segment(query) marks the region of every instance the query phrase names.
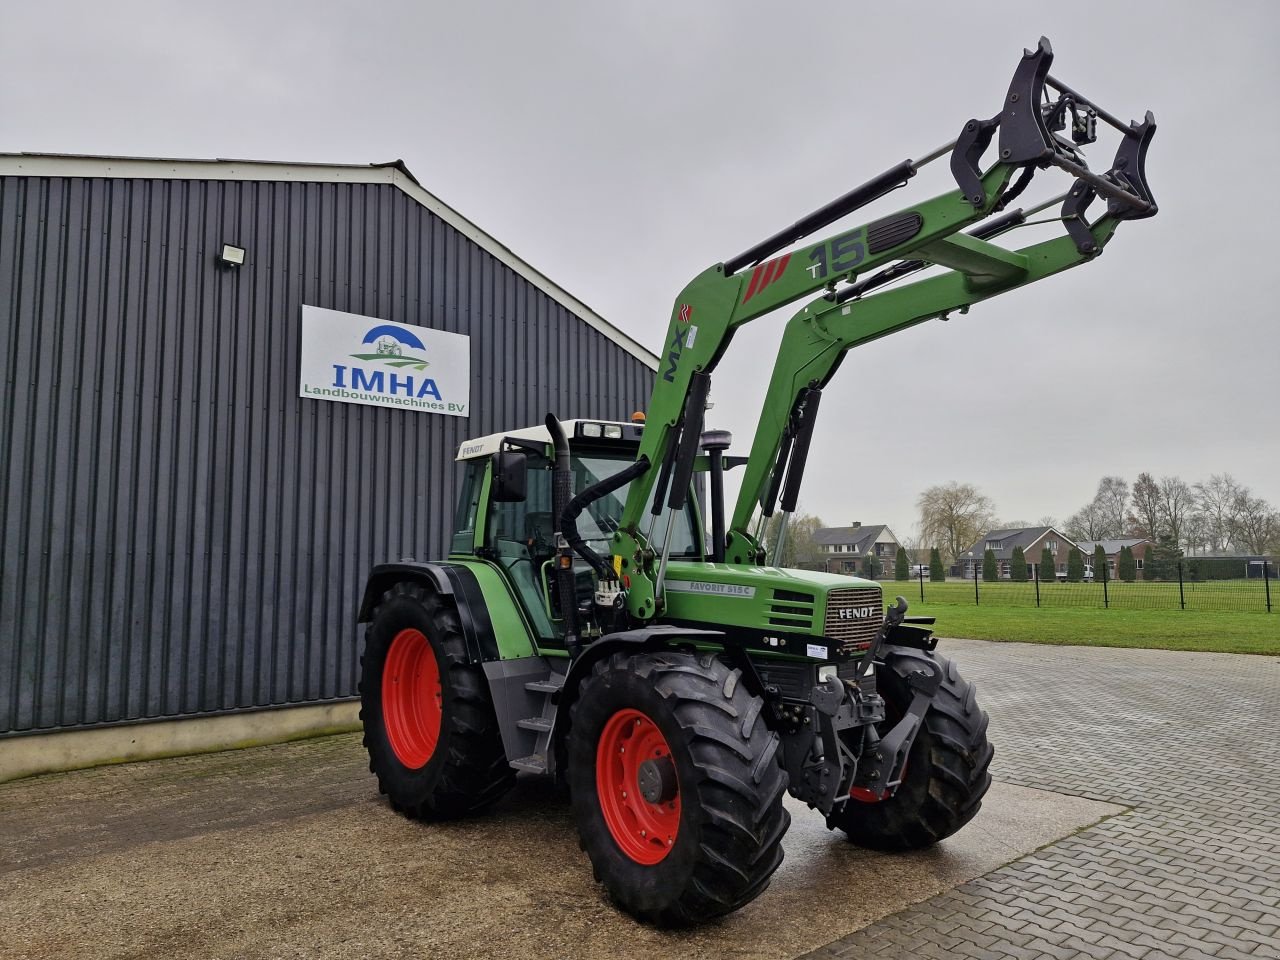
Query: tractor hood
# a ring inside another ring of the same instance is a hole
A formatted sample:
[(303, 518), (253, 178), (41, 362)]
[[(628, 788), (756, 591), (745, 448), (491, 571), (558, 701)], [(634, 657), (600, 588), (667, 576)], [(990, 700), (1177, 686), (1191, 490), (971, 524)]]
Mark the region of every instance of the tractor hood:
[(708, 563), (671, 562), (665, 583), (666, 609), (663, 619), (685, 624), (716, 624), (750, 633), (755, 646), (815, 659), (829, 660), (854, 656), (867, 649), (884, 619), (881, 588), (878, 582), (829, 573), (779, 568)]

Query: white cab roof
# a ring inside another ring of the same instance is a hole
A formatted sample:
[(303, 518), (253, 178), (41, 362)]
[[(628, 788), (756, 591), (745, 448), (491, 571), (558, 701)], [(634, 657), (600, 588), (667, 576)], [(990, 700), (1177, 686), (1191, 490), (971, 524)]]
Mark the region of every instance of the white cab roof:
[[(520, 429), (506, 431), (464, 441), (460, 446), (456, 458), (459, 461), (484, 457), (497, 453), (504, 438), (523, 439), (551, 443), (551, 437), (544, 424)], [(575, 436), (578, 424), (585, 423), (626, 426), (633, 425), (615, 421), (575, 419), (561, 421), (566, 436), (571, 439)]]

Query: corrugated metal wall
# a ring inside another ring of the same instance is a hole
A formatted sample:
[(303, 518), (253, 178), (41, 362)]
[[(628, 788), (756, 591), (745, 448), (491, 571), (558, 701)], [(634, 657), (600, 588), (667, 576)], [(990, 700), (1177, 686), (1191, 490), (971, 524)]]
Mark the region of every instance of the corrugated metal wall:
[[(0, 733), (339, 698), (355, 693), (359, 639), (353, 621), (364, 574), (378, 560), (444, 555), (457, 476), (452, 457), (460, 440), (559, 414), (623, 417), (648, 400), (653, 371), (390, 185), (317, 183), (0, 177), (0, 372)], [(460, 418), (298, 398), (299, 311), (303, 303), (471, 335), (471, 417)], [(246, 247), (249, 261), (239, 272), (218, 269), (213, 258), (225, 240)]]

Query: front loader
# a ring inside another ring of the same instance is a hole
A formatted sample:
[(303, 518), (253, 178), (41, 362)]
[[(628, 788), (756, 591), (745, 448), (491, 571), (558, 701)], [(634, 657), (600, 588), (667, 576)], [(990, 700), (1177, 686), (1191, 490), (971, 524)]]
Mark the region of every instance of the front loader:
[[(860, 846), (882, 850), (918, 850), (952, 835), (975, 815), (990, 782), (986, 715), (953, 663), (936, 652), (931, 618), (907, 617), (903, 598), (886, 606), (876, 581), (778, 567), (767, 555), (762, 531), (777, 514), (776, 560), (797, 500), (824, 388), (850, 348), (1092, 261), (1123, 222), (1156, 214), (1144, 167), (1155, 120), (1126, 124), (1049, 74), (1052, 50), (1045, 38), (1019, 62), (1002, 106), (992, 118), (968, 120), (955, 142), (899, 164), (744, 252), (698, 274), (675, 301), (646, 418), (558, 420), (469, 440), (458, 449), (464, 477), (448, 560), (387, 563), (372, 570), (358, 617), (368, 625), (362, 663), (362, 714), (372, 771), (395, 809), (416, 818), (470, 815), (500, 799), (521, 771), (567, 782), (583, 849), (613, 902), (642, 920), (665, 926), (688, 925), (733, 911), (761, 894), (781, 861), (788, 792)], [(737, 327), (804, 297), (813, 297), (786, 324), (749, 455), (731, 457), (728, 433), (703, 429), (711, 376)], [(948, 157), (956, 189), (816, 242), (801, 241), (906, 183), (927, 163)], [(1017, 249), (993, 242), (1056, 206), (1062, 235)], [(1037, 172), (1053, 169), (1070, 178), (1064, 194), (1024, 209), (1009, 209)], [(1119, 132), (1119, 145), (1106, 172), (1089, 170), (1081, 148), (1095, 141), (1099, 122)], [(723, 474), (743, 471), (737, 503), (728, 515)]]

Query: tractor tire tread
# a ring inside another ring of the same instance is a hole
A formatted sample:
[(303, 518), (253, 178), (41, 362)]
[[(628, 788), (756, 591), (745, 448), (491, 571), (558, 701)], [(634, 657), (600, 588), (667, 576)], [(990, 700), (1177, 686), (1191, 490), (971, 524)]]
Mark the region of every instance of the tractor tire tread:
[(937, 655), (943, 666), (943, 681), (924, 717), (923, 725), (910, 754), (903, 784), (896, 795), (878, 803), (863, 804), (851, 799), (828, 817), (828, 826), (842, 828), (852, 842), (865, 848), (883, 851), (907, 851), (930, 846), (954, 834), (975, 816), (991, 783), (989, 768), (995, 751), (987, 738), (988, 716), (978, 705), (974, 686), (962, 677), (954, 662)]
[(480, 668), (469, 661), (458, 612), (452, 600), (412, 580), (397, 583), (383, 594), (373, 612), (361, 661), (359, 691), (362, 698), (361, 719), (366, 720), (366, 706), (380, 691), (365, 688), (372, 633), (385, 606), (401, 600), (419, 605), (433, 625), (442, 684), (450, 690), (449, 707), (444, 713), (437, 756), (431, 758), (440, 765), (429, 790), (424, 791), (419, 784), (410, 784), (394, 760), (379, 762), (379, 733), (365, 723), (363, 742), (370, 755), (370, 770), (377, 776), (380, 793), (387, 795), (394, 810), (410, 818), (421, 820), (451, 819), (475, 813), (496, 802), (515, 785), (515, 774), (507, 762), (487, 682)]
[[(734, 911), (762, 893), (783, 858), (781, 842), (791, 818), (783, 804), (788, 777), (778, 761), (778, 737), (764, 722), (745, 729), (741, 718), (758, 713), (758, 701), (734, 674), (738, 672), (715, 656), (661, 651), (638, 655), (616, 653), (598, 662), (582, 687), (570, 713), (570, 741), (583, 721), (583, 705), (629, 675), (647, 680), (679, 731), (686, 756), (694, 771), (693, 782), (681, 782), (682, 803), (691, 805), (697, 832), (690, 868), (681, 878), (680, 889), (628, 881), (633, 867), (620, 858), (612, 839), (592, 826), (598, 816), (594, 771), (578, 771), (570, 764), (570, 783), (580, 832), (592, 831), (582, 839), (598, 879), (603, 878), (608, 894), (620, 907), (642, 921), (664, 927), (683, 927)], [(595, 746), (579, 744), (580, 759), (588, 749), (593, 759)], [(680, 830), (688, 829), (691, 819), (685, 818)]]

